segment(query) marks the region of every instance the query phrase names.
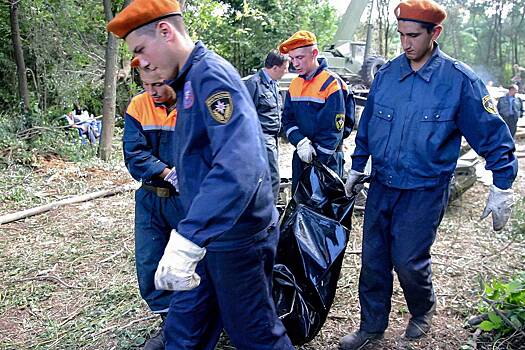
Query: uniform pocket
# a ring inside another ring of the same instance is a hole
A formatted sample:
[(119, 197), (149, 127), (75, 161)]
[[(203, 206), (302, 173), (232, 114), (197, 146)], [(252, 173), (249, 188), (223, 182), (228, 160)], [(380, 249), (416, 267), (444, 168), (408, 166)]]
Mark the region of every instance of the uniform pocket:
[(152, 217), (154, 210), (154, 201), (153, 194), (142, 188), (139, 188), (135, 193), (135, 227), (136, 231), (143, 231), (152, 226)]
[(369, 150), (372, 157), (380, 159), (384, 158), (389, 142), (393, 121), (395, 116), (394, 109), (378, 104), (374, 104), (373, 114), (369, 122), (368, 129), (368, 140)]
[(277, 102), (275, 96), (270, 92), (265, 92), (265, 93), (261, 95), (259, 100), (261, 105), (267, 108), (268, 109), (272, 109), (277, 107)]
[(413, 153), (415, 160), (414, 167), (416, 172), (420, 172), (419, 176), (438, 176), (442, 174), (444, 169), (454, 162), (457, 155), (460, 140), (459, 133), (454, 120), (455, 112), (455, 108), (445, 108), (443, 109), (427, 109), (422, 111), (417, 117), (416, 129), (412, 136), (416, 139), (410, 143), (414, 145)]

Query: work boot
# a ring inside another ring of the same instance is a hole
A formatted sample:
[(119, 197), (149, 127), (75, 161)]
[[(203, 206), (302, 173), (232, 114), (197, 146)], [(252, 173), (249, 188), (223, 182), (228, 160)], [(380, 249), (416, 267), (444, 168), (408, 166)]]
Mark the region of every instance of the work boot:
[(164, 350), (165, 348), (165, 341), (163, 329), (161, 328), (156, 332), (146, 341), (144, 345), (143, 350)]
[(383, 339), (383, 333), (370, 333), (360, 330), (359, 330), (351, 334), (344, 336), (340, 341), (339, 350), (357, 350), (361, 349), (370, 342), (374, 340)]
[(150, 338), (146, 341), (144, 345), (143, 350), (164, 350), (165, 348), (165, 341), (164, 332), (163, 327), (164, 329), (164, 323), (166, 316), (166, 314), (160, 314), (162, 321), (160, 325), (158, 330), (150, 336)]
[(428, 334), (430, 330), (433, 316), (435, 312), (435, 304), (430, 310), (422, 316), (416, 317), (411, 317), (408, 324), (405, 332), (405, 336), (407, 339), (414, 340), (422, 337)]

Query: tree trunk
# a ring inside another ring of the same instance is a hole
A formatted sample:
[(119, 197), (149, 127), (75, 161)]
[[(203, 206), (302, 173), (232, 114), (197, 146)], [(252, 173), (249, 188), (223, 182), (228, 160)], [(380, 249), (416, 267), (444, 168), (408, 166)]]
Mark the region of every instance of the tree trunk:
[[(99, 155), (101, 159), (106, 161), (110, 159), (112, 151), (112, 142), (114, 131), (116, 96), (117, 63), (118, 51), (118, 40), (112, 33), (108, 32), (107, 43), (105, 54), (105, 61), (106, 65), (105, 69), (104, 86), (103, 112), (102, 125), (102, 131), (100, 141)], [(111, 0), (103, 0), (105, 16), (106, 21), (109, 22), (113, 17)]]
[(20, 97), (23, 103), (24, 112), (29, 110), (29, 95), (25, 64), (23, 51), (21, 42), (19, 22), (18, 19), (18, 5), (20, 0), (10, 0), (10, 19), (12, 40), (17, 68), (18, 84)]

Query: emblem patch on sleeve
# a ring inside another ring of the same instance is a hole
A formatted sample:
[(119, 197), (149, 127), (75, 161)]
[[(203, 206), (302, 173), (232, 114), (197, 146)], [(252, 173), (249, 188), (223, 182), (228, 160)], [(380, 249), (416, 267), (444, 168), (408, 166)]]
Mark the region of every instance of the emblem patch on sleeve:
[(345, 120), (345, 114), (337, 114), (335, 120), (335, 124), (338, 131), (340, 131), (343, 129)]
[(233, 103), (232, 98), (230, 93), (225, 91), (221, 91), (212, 95), (206, 99), (206, 104), (209, 111), (212, 117), (218, 122), (222, 124), (227, 123), (230, 119), (232, 115), (233, 111)]
[(483, 97), (482, 102), (483, 106), (487, 112), (488, 112), (491, 114), (498, 114), (496, 108), (492, 99), (489, 95), (487, 95)]

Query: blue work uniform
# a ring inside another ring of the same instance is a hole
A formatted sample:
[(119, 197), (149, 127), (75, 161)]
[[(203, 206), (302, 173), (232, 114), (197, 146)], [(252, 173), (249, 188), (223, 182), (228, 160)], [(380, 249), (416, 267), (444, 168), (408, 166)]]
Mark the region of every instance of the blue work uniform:
[(164, 252), (171, 230), (176, 227), (182, 217), (182, 207), (174, 188), (168, 183), (158, 176), (167, 167), (171, 168), (174, 164), (174, 146), (173, 137), (176, 119), (176, 110), (170, 111), (163, 104), (156, 104), (151, 96), (146, 93), (141, 93), (132, 99), (126, 111), (123, 138), (123, 147), (125, 164), (134, 179), (142, 182), (142, 186), (135, 192), (135, 253), (138, 282), (141, 295), (153, 312), (158, 313), (167, 313), (172, 292), (155, 289), (154, 280), (155, 271)]
[(195, 270), (201, 277), (200, 285), (193, 290), (174, 293), (165, 325), (166, 349), (214, 349), (221, 331), (224, 327), (236, 349), (293, 349), (285, 329), (277, 316), (271, 294), (271, 274), (278, 237), (277, 214), (273, 199), (267, 159), (261, 130), (255, 109), (247, 90), (235, 69), (225, 60), (207, 49), (198, 41), (188, 59), (171, 85), (177, 93), (177, 120), (175, 132), (175, 163), (184, 215), (178, 226), (178, 233), (206, 250), (206, 254)]
[[(342, 149), (342, 141), (345, 118), (345, 99), (343, 91), (342, 81), (332, 73), (327, 70), (326, 60), (322, 59), (318, 69), (308, 76), (299, 76), (293, 79), (286, 96), (282, 120), (282, 125), (291, 144), (295, 146), (305, 137), (311, 141), (317, 155), (317, 159), (335, 171), (339, 176), (343, 176), (344, 159)], [(292, 163), (292, 190), (296, 188), (300, 175), (307, 164), (301, 161), (296, 152), (294, 152)]]
[(505, 122), (509, 128), (511, 135), (514, 137), (517, 127), (518, 118), (521, 118), (524, 112), (523, 107), (523, 101), (519, 97), (515, 96), (505, 95), (507, 96), (500, 97), (497, 104), (497, 108), (500, 115)]
[(511, 187), (517, 172), (517, 163), (514, 154), (514, 144), (507, 127), (499, 116), (483, 82), (469, 67), (443, 53), (435, 42), (435, 49), (426, 64), (415, 72), (404, 53), (382, 67), (374, 79), (366, 105), (360, 120), (352, 162), (352, 169), (363, 173), (368, 157), (372, 156), (372, 179), (365, 208), (361, 271), (359, 289), (361, 308), (361, 330), (378, 334), (386, 329), (391, 303), (393, 277), (392, 268), (396, 271), (410, 312), (414, 318), (424, 315), (434, 307), (435, 299), (431, 277), (431, 262), (430, 249), (447, 204), (449, 184), (459, 156), (461, 139), (463, 135), (476, 152), (485, 158), (487, 169), (493, 172), (494, 184), (503, 190)]
[(254, 103), (263, 132), (272, 182), (272, 188), (276, 203), (277, 202), (279, 193), (280, 183), (278, 156), (278, 136), (281, 125), (281, 116), (282, 102), (277, 82), (272, 80), (265, 70), (262, 69), (245, 81), (246, 86)]

